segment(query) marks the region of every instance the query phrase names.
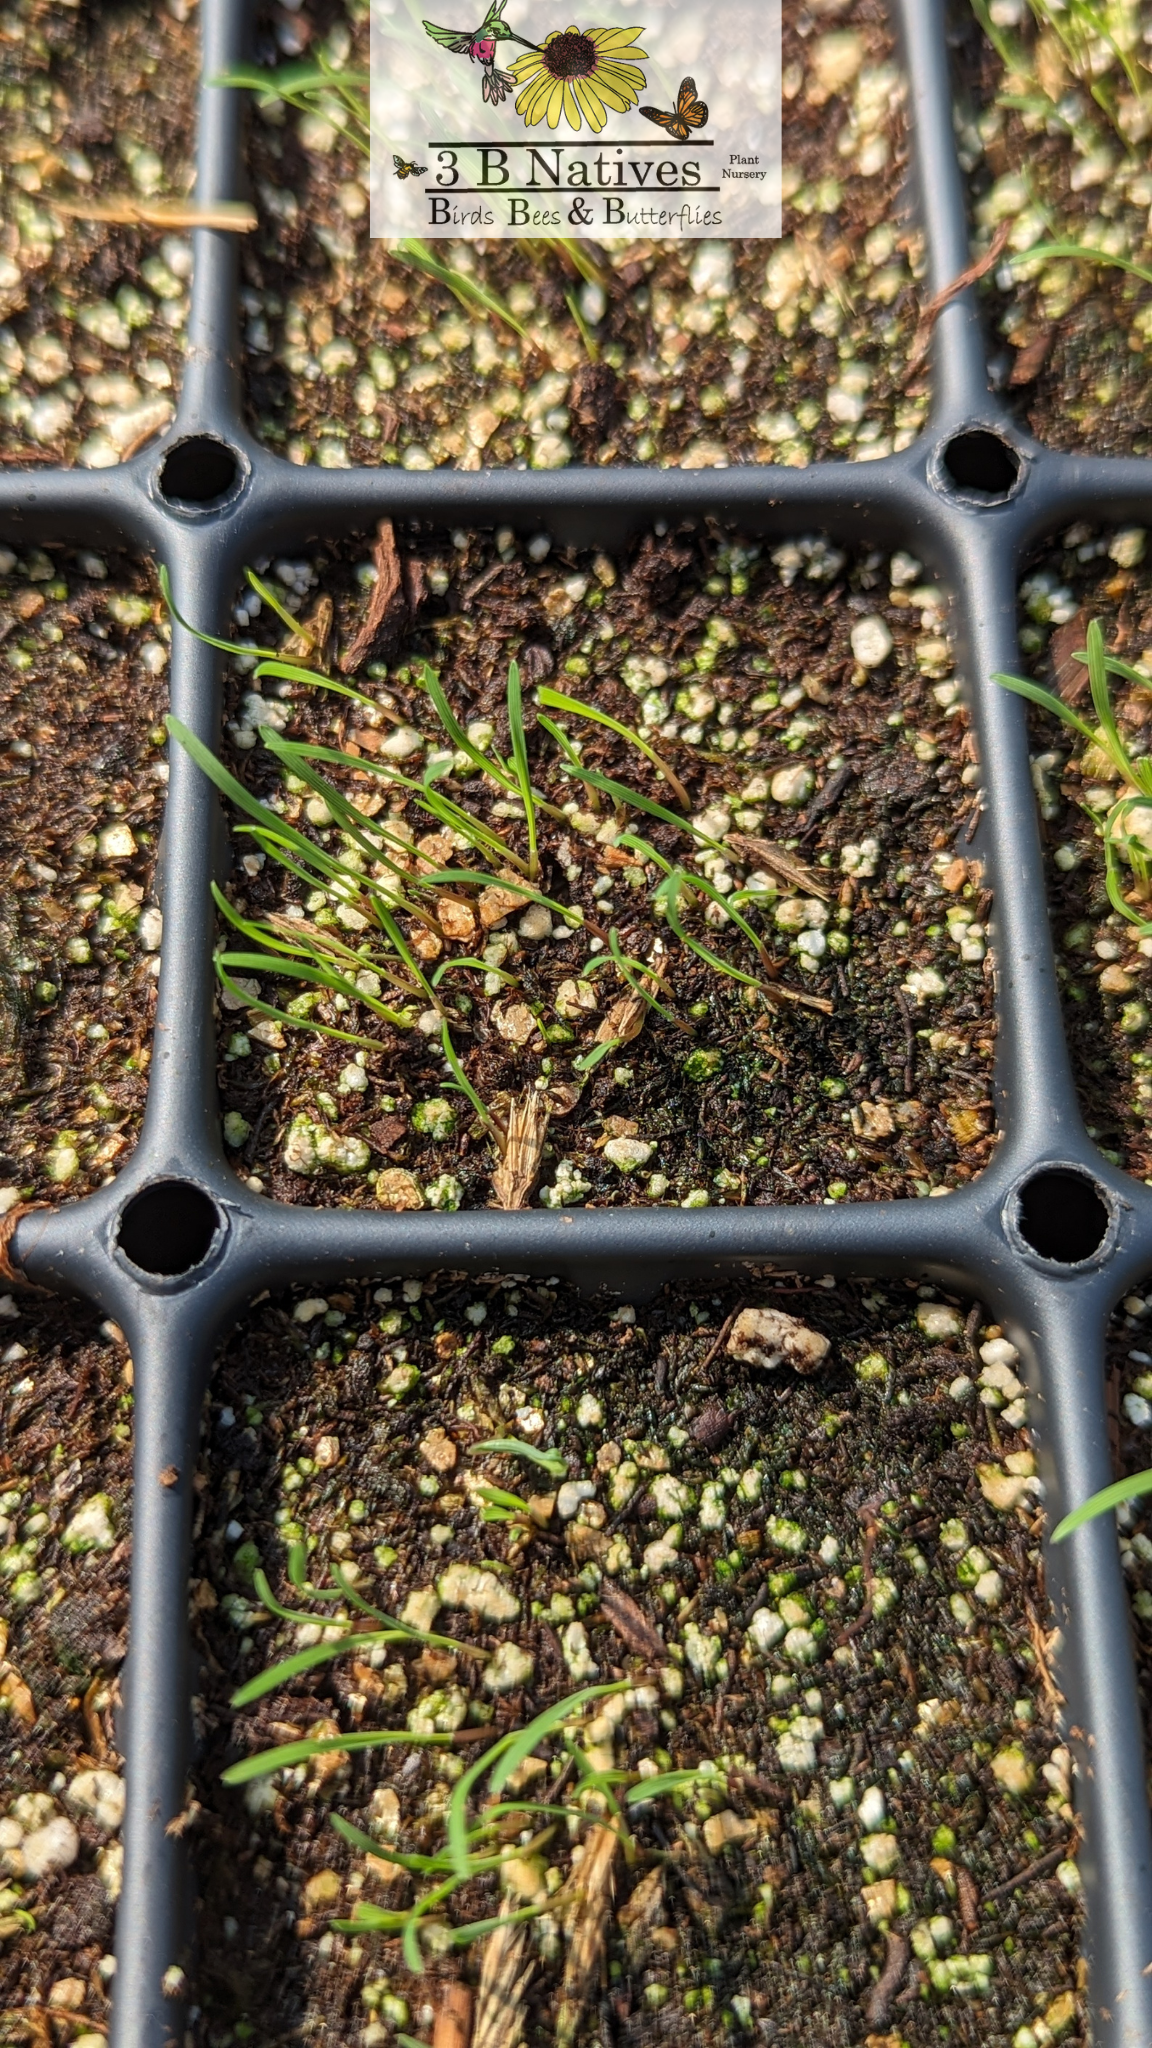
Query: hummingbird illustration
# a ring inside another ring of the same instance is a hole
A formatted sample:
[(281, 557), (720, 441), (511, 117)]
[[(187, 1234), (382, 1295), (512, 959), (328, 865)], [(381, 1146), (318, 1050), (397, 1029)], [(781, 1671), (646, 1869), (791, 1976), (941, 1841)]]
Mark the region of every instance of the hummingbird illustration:
[(480, 63), (483, 75), (483, 100), (498, 106), (513, 89), (516, 81), (511, 73), (498, 67), (495, 60), (499, 42), (511, 40), (531, 49), (539, 47), (520, 35), (502, 19), (507, 0), (491, 0), (484, 20), (475, 31), (460, 31), (443, 27), (426, 20), (423, 25), (430, 37), (442, 47), (454, 54), (467, 54), (471, 61)]

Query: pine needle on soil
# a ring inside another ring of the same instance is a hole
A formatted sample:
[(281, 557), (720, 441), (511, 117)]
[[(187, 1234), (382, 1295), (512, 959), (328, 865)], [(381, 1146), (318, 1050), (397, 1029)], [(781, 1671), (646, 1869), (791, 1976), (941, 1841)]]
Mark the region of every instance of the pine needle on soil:
[(791, 888), (828, 900), (832, 894), (828, 878), (796, 858), (778, 843), (753, 836), (733, 833), (729, 835), (729, 842), (738, 853), (759, 864), (762, 869)]
[(940, 314), (951, 301), (994, 268), (1004, 251), (1013, 224), (1010, 219), (1000, 223), (987, 251), (963, 270), (927, 302), (922, 311), (909, 354), (902, 381), (906, 385), (918, 371), (927, 357), (935, 325)]
[(113, 194), (106, 198), (54, 195), (45, 195), (46, 203), (65, 217), (114, 224), (155, 226), (171, 230), (183, 228), (206, 228), (246, 234), (258, 226), (257, 213), (247, 202), (221, 201), (203, 205), (188, 201), (146, 202), (127, 194)]

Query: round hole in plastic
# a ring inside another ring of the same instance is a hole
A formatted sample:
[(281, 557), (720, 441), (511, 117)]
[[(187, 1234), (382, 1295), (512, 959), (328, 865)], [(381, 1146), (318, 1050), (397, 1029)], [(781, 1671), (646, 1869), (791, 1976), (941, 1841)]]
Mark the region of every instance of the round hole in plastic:
[(986, 429), (972, 428), (957, 434), (946, 445), (943, 455), (943, 467), (952, 484), (966, 494), (972, 494), (989, 503), (1003, 500), (1011, 493), (1020, 473), (1019, 456), (1001, 436)]
[(210, 1197), (194, 1184), (169, 1179), (146, 1186), (129, 1201), (121, 1216), (117, 1238), (118, 1246), (130, 1262), (143, 1271), (161, 1277), (177, 1277), (192, 1270), (204, 1260), (220, 1223), (219, 1211)]
[(159, 474), (159, 490), (166, 500), (183, 504), (211, 505), (224, 499), (233, 490), (239, 475), (239, 462), (233, 450), (223, 441), (211, 435), (196, 435), (177, 442), (166, 455)]
[(1087, 1176), (1064, 1168), (1038, 1171), (1019, 1191), (1018, 1228), (1023, 1239), (1043, 1258), (1062, 1265), (1075, 1265), (1090, 1259), (1103, 1243), (1109, 1224), (1109, 1211), (1099, 1190)]

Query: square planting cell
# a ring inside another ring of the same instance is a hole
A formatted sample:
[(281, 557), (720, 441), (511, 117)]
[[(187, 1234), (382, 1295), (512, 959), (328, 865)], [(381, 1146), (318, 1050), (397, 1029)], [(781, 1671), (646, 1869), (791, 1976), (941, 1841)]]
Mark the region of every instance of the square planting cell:
[(194, 178), (196, 35), (168, 9), (74, 10), (60, 6), (5, 32), (3, 103), (8, 168), (0, 217), (0, 459), (19, 466), (61, 462), (99, 470), (126, 460), (171, 425), (179, 396), (185, 352), (192, 259), (186, 198)]
[[(697, 469), (758, 461), (800, 467), (832, 457), (871, 461), (911, 444), (928, 411), (927, 353), (918, 344), (916, 280), (924, 276), (923, 234), (900, 200), (908, 163), (907, 85), (892, 24), (879, 7), (853, 6), (815, 46), (787, 9), (783, 40), (784, 235), (779, 242), (680, 244), (445, 243), (431, 255), (453, 273), (449, 291), (413, 255), (369, 238), (366, 160), (330, 101), (300, 113), (269, 97), (259, 106), (250, 149), (264, 219), (242, 254), (247, 415), (258, 438), (297, 465), (396, 464), (407, 470), (643, 462)], [(365, 18), (333, 44), (348, 65), (367, 65), (368, 25)], [(476, 319), (479, 291), (498, 309), (492, 320)]]
[[(309, 659), (363, 677), (352, 705), (299, 675), (253, 687), (247, 653), (225, 709), (235, 834), (221, 1000), (222, 1099), (228, 1145), (275, 1195), (408, 1209), (500, 1206), (670, 1202), (684, 1207), (923, 1194), (970, 1180), (990, 1149), (993, 1026), (982, 863), (955, 852), (957, 810), (977, 824), (969, 719), (945, 630), (943, 594), (906, 550), (854, 559), (816, 534), (762, 546), (691, 526), (609, 557), (500, 534), (501, 547), (386, 533), (366, 561), (353, 550), (267, 564), (233, 619), (282, 639), (268, 597), (301, 621), (289, 640), (324, 633)], [(518, 665), (533, 817), (509, 768), (509, 664)], [(512, 1104), (527, 1115), (513, 1185), (500, 1177)], [(390, 612), (374, 627), (372, 603), (382, 578), (396, 583)], [(285, 867), (275, 834), (296, 833)]]
[(5, 747), (4, 857), (10, 882), (4, 933), (5, 1093), (9, 1106), (0, 1172), (8, 1201), (87, 1193), (123, 1169), (137, 1136), (145, 1103), (162, 923), (155, 895), (156, 857), (168, 770), (164, 755), (169, 637), (166, 612), (146, 567), (89, 550), (31, 549), (20, 555), (6, 549), (0, 603), (12, 624), (0, 655)]

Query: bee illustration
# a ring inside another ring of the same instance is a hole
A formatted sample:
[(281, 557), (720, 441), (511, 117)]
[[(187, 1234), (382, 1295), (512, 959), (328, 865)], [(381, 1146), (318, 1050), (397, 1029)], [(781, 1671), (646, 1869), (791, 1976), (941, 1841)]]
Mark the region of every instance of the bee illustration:
[(427, 165), (421, 165), (413, 161), (406, 161), (394, 152), (393, 157), (394, 173), (397, 178), (403, 180), (411, 176), (423, 176), (427, 171)]
[(690, 77), (684, 77), (679, 88), (675, 113), (667, 112), (648, 106), (640, 106), (639, 112), (681, 142), (688, 142), (691, 131), (703, 127), (708, 121), (708, 106), (697, 97), (695, 81)]

